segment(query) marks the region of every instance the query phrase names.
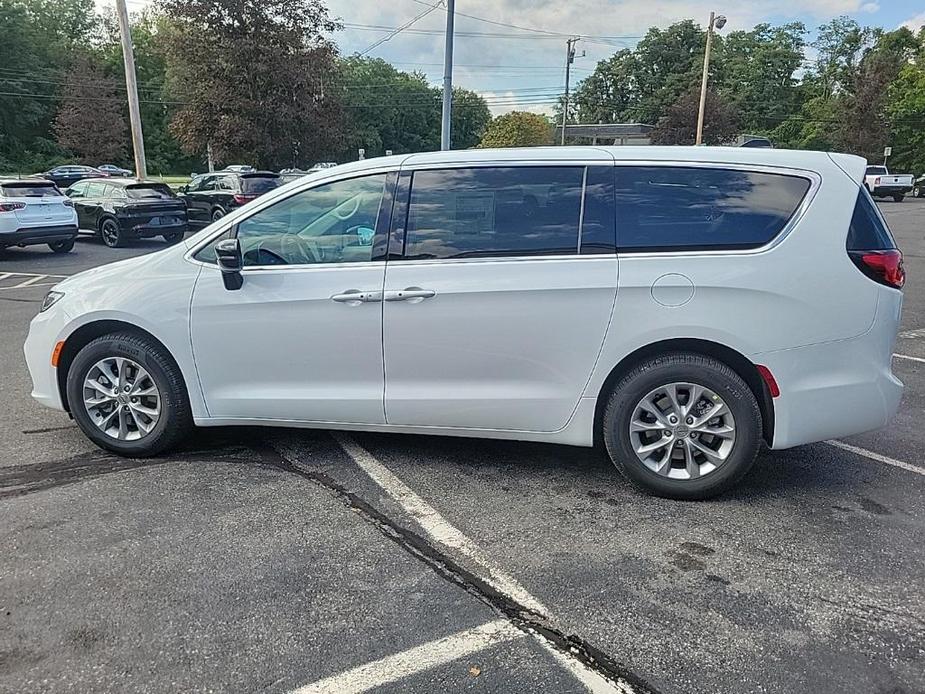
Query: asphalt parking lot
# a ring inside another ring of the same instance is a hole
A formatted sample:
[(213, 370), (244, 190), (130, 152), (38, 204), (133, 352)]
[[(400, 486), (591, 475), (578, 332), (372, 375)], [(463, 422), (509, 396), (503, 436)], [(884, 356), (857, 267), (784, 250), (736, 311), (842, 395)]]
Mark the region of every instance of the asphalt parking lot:
[(62, 257), (40, 247), (0, 251), (0, 544), (0, 691), (247, 691), (718, 692), (874, 692), (898, 694), (925, 691), (925, 303), (925, 200), (880, 203), (905, 255), (907, 274), (903, 323), (893, 367), (907, 387), (901, 409), (890, 428), (844, 440), (761, 454), (753, 472), (736, 491), (712, 502), (688, 503), (651, 498), (634, 491), (597, 451), (537, 444), (273, 429), (201, 430), (175, 455), (147, 461), (120, 460), (93, 447), (66, 416), (33, 403), (21, 345), (43, 295), (58, 277), (164, 247), (158, 239), (115, 250), (87, 238)]

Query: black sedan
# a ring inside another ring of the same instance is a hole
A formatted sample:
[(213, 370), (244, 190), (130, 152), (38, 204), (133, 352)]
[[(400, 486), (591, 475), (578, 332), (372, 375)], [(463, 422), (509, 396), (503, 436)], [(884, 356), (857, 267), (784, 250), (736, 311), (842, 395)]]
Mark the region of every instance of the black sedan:
[(93, 167), (78, 165), (62, 165), (45, 172), (37, 175), (38, 176), (53, 181), (63, 191), (78, 181), (86, 179), (106, 177), (110, 175)]
[(121, 247), (128, 239), (161, 236), (169, 243), (180, 241), (187, 230), (187, 218), (185, 202), (175, 195), (168, 185), (154, 181), (139, 181), (135, 179), (108, 178), (79, 181), (69, 188), (67, 194), (74, 203), (78, 217), (78, 225), (81, 231), (98, 234), (108, 247)]
[(205, 226), (261, 195), (280, 186), (283, 182), (279, 174), (267, 171), (235, 172), (222, 171), (195, 176), (190, 183), (180, 189), (181, 197), (186, 201), (190, 225), (196, 227)]

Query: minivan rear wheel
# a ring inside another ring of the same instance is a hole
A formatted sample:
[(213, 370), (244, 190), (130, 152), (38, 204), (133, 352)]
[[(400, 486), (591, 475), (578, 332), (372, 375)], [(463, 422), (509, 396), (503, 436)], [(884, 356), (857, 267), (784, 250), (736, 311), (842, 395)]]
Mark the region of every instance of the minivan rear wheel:
[(77, 353), (68, 371), (66, 387), (69, 408), (76, 422), (85, 435), (100, 447), (128, 457), (146, 457), (156, 455), (176, 445), (193, 427), (189, 403), (181, 373), (173, 360), (159, 344), (149, 338), (130, 333), (115, 333), (102, 336), (90, 342)]
[(603, 437), (608, 454), (619, 471), (639, 488), (656, 495), (676, 499), (706, 499), (722, 493), (738, 482), (752, 466), (760, 444), (762, 425), (760, 410), (752, 390), (737, 373), (721, 362), (707, 356), (690, 353), (674, 353), (651, 358), (636, 366), (616, 384), (609, 396), (603, 416)]

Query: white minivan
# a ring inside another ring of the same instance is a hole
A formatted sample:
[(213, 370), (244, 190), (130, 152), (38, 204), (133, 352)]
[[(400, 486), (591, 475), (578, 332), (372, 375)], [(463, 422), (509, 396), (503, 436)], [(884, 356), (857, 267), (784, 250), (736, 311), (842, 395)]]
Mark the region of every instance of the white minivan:
[(675, 498), (705, 498), (728, 488), (750, 469), (761, 441), (778, 450), (882, 427), (897, 409), (903, 387), (890, 370), (902, 301), (903, 259), (863, 184), (865, 160), (848, 155), (749, 148), (561, 147), (424, 153), (372, 159), (316, 171), (235, 211), (172, 248), (83, 272), (53, 287), (33, 322), (24, 348), (37, 400), (68, 411), (95, 444), (125, 456), (155, 455), (173, 446), (195, 426), (262, 425), (504, 438), (586, 446), (601, 442), (620, 471), (645, 490)]

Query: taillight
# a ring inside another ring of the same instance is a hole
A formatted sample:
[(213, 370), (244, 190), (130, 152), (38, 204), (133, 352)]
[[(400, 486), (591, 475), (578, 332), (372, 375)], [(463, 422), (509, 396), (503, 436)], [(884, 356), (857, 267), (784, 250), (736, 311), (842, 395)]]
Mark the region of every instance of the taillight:
[(881, 179), (880, 177), (876, 177), (875, 180), (875, 186), (879, 186), (881, 183)]
[(856, 251), (849, 251), (849, 255), (856, 266), (866, 275), (877, 282), (893, 288), (900, 289), (905, 285), (905, 273), (902, 252), (896, 249), (888, 250)]
[(243, 205), (244, 204), (255, 199), (256, 199), (257, 195), (250, 195), (236, 194), (232, 196), (235, 202), (235, 203)]
[(0, 212), (11, 212), (17, 210), (23, 209), (26, 207), (25, 203), (19, 202), (0, 202)]

